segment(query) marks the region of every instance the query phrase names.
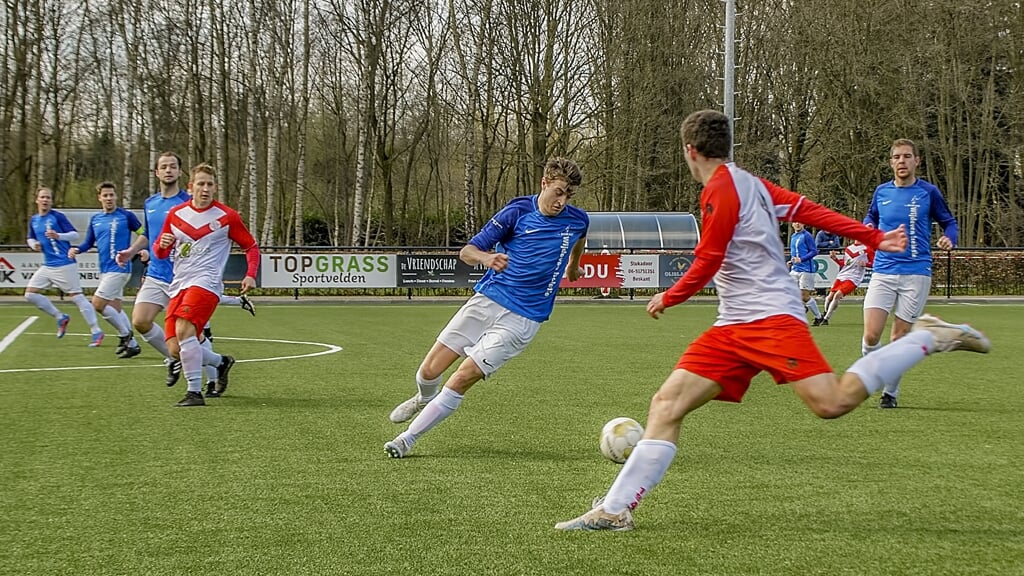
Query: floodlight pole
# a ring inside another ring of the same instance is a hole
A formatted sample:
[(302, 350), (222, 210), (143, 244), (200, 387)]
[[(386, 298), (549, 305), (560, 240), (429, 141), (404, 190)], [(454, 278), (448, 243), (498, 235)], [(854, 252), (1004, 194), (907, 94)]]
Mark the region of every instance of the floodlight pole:
[(735, 94), (734, 90), (735, 78), (735, 27), (736, 13), (735, 0), (724, 0), (726, 9), (724, 29), (725, 33), (724, 44), (724, 69), (723, 80), (724, 84), (723, 97), (723, 112), (729, 120), (731, 134), (733, 138), (730, 148), (729, 160), (733, 161), (733, 150), (735, 146), (735, 113), (734, 100)]

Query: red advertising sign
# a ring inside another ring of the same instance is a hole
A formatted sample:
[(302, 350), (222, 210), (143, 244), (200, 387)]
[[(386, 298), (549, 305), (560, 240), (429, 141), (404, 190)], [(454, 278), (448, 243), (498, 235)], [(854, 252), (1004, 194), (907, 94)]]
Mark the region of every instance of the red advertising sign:
[(563, 288), (583, 288), (602, 287), (617, 288), (622, 286), (623, 276), (620, 266), (620, 256), (616, 254), (607, 255), (591, 254), (584, 254), (581, 259), (580, 267), (583, 273), (580, 279), (571, 283), (565, 275), (559, 286)]

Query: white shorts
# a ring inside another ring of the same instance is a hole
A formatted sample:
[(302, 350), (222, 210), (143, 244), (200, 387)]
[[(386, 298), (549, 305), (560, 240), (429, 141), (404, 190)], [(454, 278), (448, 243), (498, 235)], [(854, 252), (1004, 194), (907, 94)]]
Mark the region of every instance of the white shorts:
[(169, 283), (147, 277), (144, 280), (135, 298), (135, 303), (151, 303), (165, 309), (170, 301), (169, 287)]
[(68, 264), (68, 265), (57, 267), (43, 266), (36, 270), (29, 281), (27, 287), (39, 290), (44, 290), (51, 287), (56, 287), (66, 294), (74, 294), (82, 292), (80, 281), (78, 266), (77, 264)]
[(887, 312), (891, 311), (897, 317), (912, 324), (923, 312), (930, 292), (931, 277), (924, 275), (903, 275), (881, 274), (876, 272), (872, 274), (863, 304), (864, 309), (873, 308), (882, 309)]
[(123, 299), (123, 294), (124, 288), (130, 279), (131, 273), (109, 272), (105, 272), (100, 274), (100, 283), (93, 295), (108, 301), (119, 301)]
[(512, 312), (484, 295), (477, 293), (467, 301), (453, 317), (439, 335), (437, 341), (463, 356), (467, 356), (475, 362), (486, 378), (514, 357), (520, 354), (532, 340), (539, 330), (540, 323)]
[(797, 283), (800, 290), (805, 291), (814, 291), (815, 289), (816, 273), (812, 272), (803, 272), (791, 271), (790, 275)]

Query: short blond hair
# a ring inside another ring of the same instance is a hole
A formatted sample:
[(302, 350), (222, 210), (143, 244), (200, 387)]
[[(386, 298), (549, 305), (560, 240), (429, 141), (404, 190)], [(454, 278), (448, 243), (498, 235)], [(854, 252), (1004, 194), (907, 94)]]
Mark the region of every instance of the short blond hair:
[(207, 163), (200, 163), (192, 168), (190, 172), (190, 180), (195, 178), (196, 175), (200, 173), (204, 173), (208, 174), (213, 177), (216, 182), (217, 176), (216, 171), (214, 167)]

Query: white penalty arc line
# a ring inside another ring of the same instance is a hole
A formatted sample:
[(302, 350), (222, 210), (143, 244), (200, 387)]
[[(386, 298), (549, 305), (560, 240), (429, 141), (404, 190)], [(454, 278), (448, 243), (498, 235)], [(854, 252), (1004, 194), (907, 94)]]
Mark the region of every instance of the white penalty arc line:
[[(263, 362), (317, 357), (336, 353), (342, 351), (342, 347), (330, 344), (316, 342), (298, 341), (275, 339), (245, 338), (217, 336), (214, 340), (226, 340), (275, 343), (320, 346), (327, 349), (307, 354), (266, 358), (244, 359), (238, 359), (235, 363)], [(30, 368), (8, 369), (0, 370), (1, 373), (60, 371), (111, 369), (150, 367), (164, 367), (163, 363), (154, 365), (113, 365), (65, 367)]]
[(30, 316), (18, 326), (4, 337), (0, 342), (0, 354), (19, 336), (32, 324), (38, 319), (38, 316)]

